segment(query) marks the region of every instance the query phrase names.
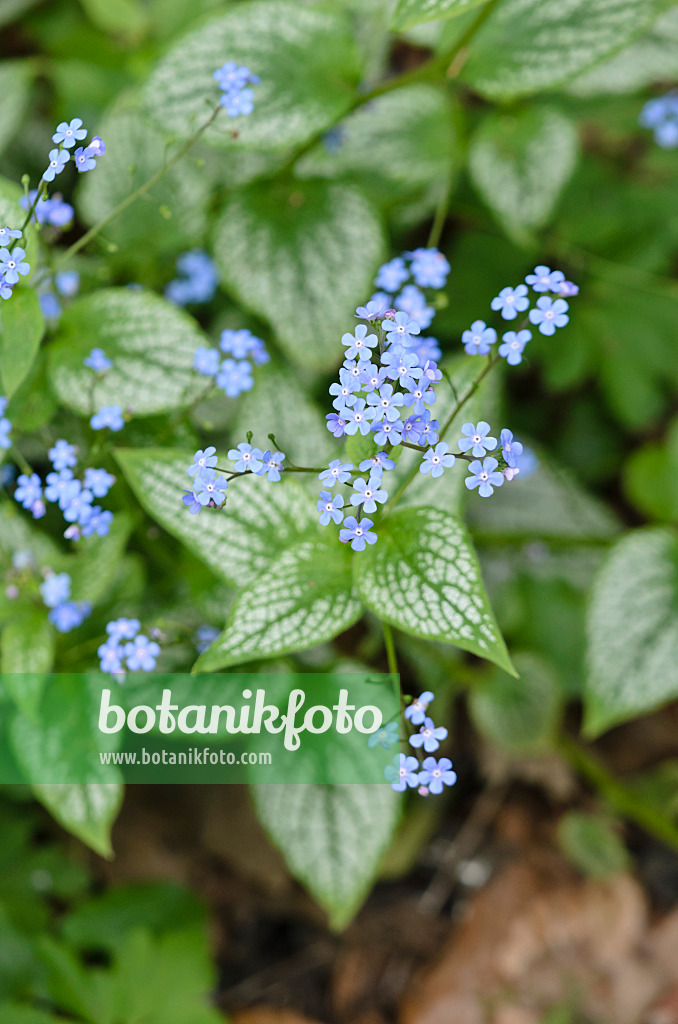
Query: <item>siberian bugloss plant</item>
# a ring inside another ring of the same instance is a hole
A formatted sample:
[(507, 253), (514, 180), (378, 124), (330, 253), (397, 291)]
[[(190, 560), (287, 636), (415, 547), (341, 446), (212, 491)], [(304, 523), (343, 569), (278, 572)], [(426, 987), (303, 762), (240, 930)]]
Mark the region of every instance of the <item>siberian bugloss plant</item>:
[[(382, 787), (292, 786), (253, 786), (255, 811), (292, 869), (341, 928), (361, 904), (415, 798), (453, 799), (465, 776), (455, 754), (453, 698), (467, 689), (471, 722), (486, 740), (511, 753), (557, 751), (601, 788), (615, 809), (678, 847), (674, 823), (620, 787), (560, 725), (567, 700), (581, 700), (588, 737), (676, 697), (674, 606), (676, 539), (667, 525), (620, 534), (626, 509), (601, 500), (620, 493), (649, 519), (675, 519), (675, 502), (655, 480), (674, 477), (675, 447), (658, 427), (678, 378), (671, 358), (677, 299), (668, 278), (678, 247), (672, 227), (678, 116), (665, 40), (674, 38), (676, 10), (647, 0), (414, 0), (312, 3), (251, 0), (205, 16), (178, 2), (174, 24), (149, 3), (123, 93), (112, 73), (133, 29), (86, 5), (103, 52), (100, 88), (92, 97), (67, 75), (49, 125), (38, 112), (30, 137), (19, 117), (33, 69), (9, 62), (6, 95), (20, 95), (19, 114), (0, 102), (0, 152), (7, 141), (0, 181), (0, 573), (0, 706), (13, 756), (57, 820), (101, 853), (107, 853), (123, 787), (115, 765), (103, 766), (97, 785), (40, 786), (56, 759), (67, 764), (73, 742), (96, 747), (86, 714), (88, 670), (110, 674), (112, 686), (153, 685), (159, 672), (218, 671), (386, 670), (402, 680), (402, 714), (369, 736), (369, 744), (392, 752)], [(631, 224), (613, 212), (620, 165), (626, 177), (621, 209), (651, 180), (658, 204)], [(53, 670), (69, 678), (71, 718), (57, 721), (44, 701), (44, 676)], [(32, 31), (63, 72), (47, 15), (36, 10)], [(653, 442), (620, 457), (619, 429)]]

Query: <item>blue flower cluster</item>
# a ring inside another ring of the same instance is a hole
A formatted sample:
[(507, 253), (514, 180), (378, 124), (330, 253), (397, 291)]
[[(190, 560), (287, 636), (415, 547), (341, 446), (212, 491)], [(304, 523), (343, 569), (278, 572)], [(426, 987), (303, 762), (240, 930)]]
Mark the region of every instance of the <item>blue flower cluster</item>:
[(77, 464), (77, 448), (61, 438), (48, 453), (53, 469), (46, 477), (44, 492), (41, 479), (36, 473), (22, 474), (18, 477), (14, 498), (37, 519), (45, 515), (45, 500), (58, 506), (68, 524), (64, 534), (67, 539), (78, 540), (82, 536), (104, 536), (109, 532), (114, 514), (93, 503), (95, 498), (105, 498), (116, 479), (104, 469), (89, 467), (85, 469), (83, 480), (75, 479), (73, 469)]
[(228, 477), (216, 475), (217, 460), (216, 449), (212, 446), (195, 452), (193, 463), (188, 467), (188, 475), (194, 478), (194, 486), (190, 489), (186, 489), (182, 501), (191, 514), (199, 514), (203, 508), (223, 507), (230, 479), (250, 473), (259, 476), (266, 476), (269, 482), (279, 482), (284, 471), (285, 454), (279, 451), (268, 450), (263, 451), (247, 441), (228, 451), (228, 457), (234, 465)]
[[(420, 767), (417, 757), (401, 753), (394, 758), (393, 764), (386, 766), (385, 775), (394, 791), (403, 792), (409, 788), (417, 788), (420, 795), (441, 794), (445, 786), (452, 786), (456, 781), (457, 775), (452, 769), (452, 762), (446, 757), (436, 758), (432, 756), (425, 757)], [(406, 708), (405, 715), (412, 725), (420, 728), (408, 738), (410, 746), (417, 750), (422, 750), (430, 755), (438, 750), (441, 742), (447, 738), (449, 732), (443, 727), (436, 727), (433, 721), (427, 714), (428, 707), (435, 697), (431, 691), (425, 691)]]
[[(122, 409), (120, 405), (115, 404), (110, 406), (102, 406), (90, 417), (90, 425), (93, 430), (109, 429), (114, 432), (118, 432), (124, 428), (125, 421)], [(113, 363), (100, 348), (94, 348), (83, 360), (84, 365), (98, 374), (103, 376), (112, 368)]]
[(217, 385), (229, 397), (233, 398), (251, 389), (254, 382), (252, 374), (253, 366), (267, 363), (270, 358), (263, 341), (247, 329), (235, 330), (227, 329), (222, 332), (219, 347), (226, 357), (222, 359), (218, 350), (214, 348), (201, 346), (196, 350), (194, 360), (194, 369), (202, 375), (214, 377)]
[(138, 619), (121, 618), (108, 623), (106, 627), (108, 639), (97, 648), (100, 661), (100, 671), (115, 675), (122, 675), (127, 671), (153, 671), (161, 649), (157, 642), (140, 633), (141, 625)]
[[(73, 207), (62, 201), (60, 196), (50, 199), (44, 194), (45, 186), (61, 173), (71, 157), (71, 151), (78, 141), (85, 140), (87, 133), (80, 118), (75, 118), (70, 123), (64, 122), (58, 125), (52, 139), (56, 146), (49, 153), (49, 163), (43, 174), (38, 189), (31, 191), (20, 200), (21, 205), (29, 214), (29, 218), (41, 224), (48, 223), (56, 227), (65, 227), (73, 217)], [(25, 260), (26, 253), (24, 248), (17, 244), (22, 237), (22, 230), (5, 227), (0, 228), (0, 299), (6, 300), (11, 298), (14, 287), (22, 276), (30, 274), (30, 264)], [(97, 159), (105, 154), (106, 147), (100, 137), (94, 137), (87, 147), (78, 147), (72, 155), (78, 172), (86, 172), (95, 168)], [(52, 302), (51, 309), (53, 314), (55, 307)], [(51, 306), (48, 299), (47, 306), (49, 311)]]
[(222, 91), (220, 102), (230, 117), (246, 116), (252, 113), (254, 106), (254, 92), (246, 86), (258, 84), (261, 80), (258, 76), (252, 73), (247, 66), (237, 66), (234, 61), (229, 61), (213, 72), (213, 77)]
[(678, 90), (672, 90), (663, 96), (654, 98), (646, 102), (642, 109), (639, 119), (640, 126), (653, 130), (655, 140), (658, 145), (665, 149), (673, 149), (678, 147)]
[(55, 274), (53, 279), (54, 291), (48, 280), (39, 282), (37, 286), (39, 299), (42, 312), (46, 320), (56, 322), (60, 318), (62, 311), (61, 298), (70, 299), (76, 296), (80, 285), (80, 274), (76, 271), (66, 271)]
[(11, 435), (12, 425), (9, 419), (4, 415), (8, 404), (8, 399), (4, 396), (0, 396), (0, 449), (10, 449), (12, 444), (10, 433)]
[(182, 306), (200, 304), (209, 302), (214, 296), (218, 282), (216, 266), (210, 257), (205, 251), (198, 249), (193, 249), (179, 255), (176, 262), (176, 271), (178, 276), (167, 285), (164, 291), (165, 297), (176, 305)]
[(40, 594), (46, 607), (50, 609), (48, 617), (59, 632), (66, 633), (78, 627), (91, 613), (91, 605), (87, 602), (75, 602), (70, 600), (72, 581), (70, 576), (67, 572), (56, 573), (47, 570), (43, 583), (39, 587)]

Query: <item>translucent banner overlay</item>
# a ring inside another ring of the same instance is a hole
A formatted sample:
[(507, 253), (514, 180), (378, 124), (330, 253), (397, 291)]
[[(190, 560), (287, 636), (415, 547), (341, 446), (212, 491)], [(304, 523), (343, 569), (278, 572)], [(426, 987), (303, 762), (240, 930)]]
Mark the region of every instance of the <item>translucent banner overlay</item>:
[(158, 674), (128, 673), (121, 684), (109, 675), (93, 672), (74, 674), (0, 674), (0, 784), (65, 785), (125, 782), (151, 784), (254, 783), (258, 784), (323, 783), (330, 784), (387, 783), (384, 772), (399, 749), (400, 694), (398, 676), (369, 673), (288, 673)]

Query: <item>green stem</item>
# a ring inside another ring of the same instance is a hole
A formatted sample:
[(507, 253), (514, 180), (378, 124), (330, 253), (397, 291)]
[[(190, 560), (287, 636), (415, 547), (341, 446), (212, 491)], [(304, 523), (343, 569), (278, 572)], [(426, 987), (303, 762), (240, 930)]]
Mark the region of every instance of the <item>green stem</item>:
[(108, 215), (95, 225), (60, 255), (53, 265), (53, 271), (66, 262), (86, 245), (116, 217), (152, 188), (160, 179), (180, 161), (214, 121), (221, 109), (220, 105), (214, 108), (209, 118), (180, 148), (173, 157), (143, 184), (118, 204)]
[(396, 675), (398, 674), (398, 668), (396, 652), (392, 630), (389, 624), (382, 620), (383, 633), (389, 673)]
[(644, 800), (635, 795), (609, 773), (596, 757), (569, 736), (563, 735), (558, 740), (559, 750), (575, 770), (592, 784), (615, 810), (623, 817), (636, 823), (656, 838), (678, 852), (678, 827)]

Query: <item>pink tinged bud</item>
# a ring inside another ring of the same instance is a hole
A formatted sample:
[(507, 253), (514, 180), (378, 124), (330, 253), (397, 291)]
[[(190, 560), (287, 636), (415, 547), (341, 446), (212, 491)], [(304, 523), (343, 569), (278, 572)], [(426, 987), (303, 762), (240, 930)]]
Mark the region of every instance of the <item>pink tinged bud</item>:
[(392, 308), (388, 308), (383, 314), (383, 318), (390, 319), (395, 320), (396, 310)]
[(507, 467), (503, 469), (503, 475), (508, 482), (512, 481), (520, 472), (519, 468)]
[(423, 785), (418, 787), (418, 794), (425, 797), (426, 796), (430, 795), (428, 786)]
[(92, 139), (87, 147), (93, 156), (100, 157), (104, 155), (106, 151), (106, 145), (100, 137), (97, 136)]
[(11, 584), (6, 587), (5, 592), (5, 596), (10, 600), (16, 600), (19, 596), (19, 588), (15, 584)]
[(78, 541), (80, 539), (81, 533), (79, 526), (76, 524), (72, 524), (65, 530), (64, 535), (65, 539)]

